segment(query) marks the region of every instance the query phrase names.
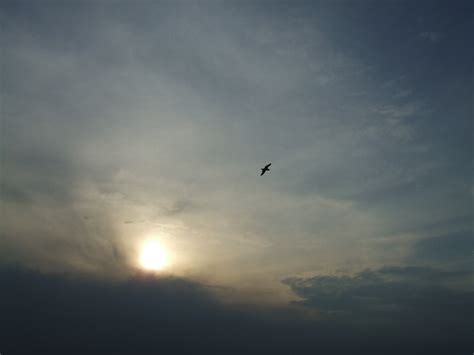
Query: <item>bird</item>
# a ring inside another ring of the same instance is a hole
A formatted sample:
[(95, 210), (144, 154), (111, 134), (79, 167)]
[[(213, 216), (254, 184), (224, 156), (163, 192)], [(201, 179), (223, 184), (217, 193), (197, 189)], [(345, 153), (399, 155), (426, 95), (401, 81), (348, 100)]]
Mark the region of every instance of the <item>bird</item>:
[(263, 168), (261, 168), (261, 172), (260, 176), (264, 175), (266, 171), (270, 171), (270, 168), (269, 168), (272, 164), (270, 163), (268, 164)]

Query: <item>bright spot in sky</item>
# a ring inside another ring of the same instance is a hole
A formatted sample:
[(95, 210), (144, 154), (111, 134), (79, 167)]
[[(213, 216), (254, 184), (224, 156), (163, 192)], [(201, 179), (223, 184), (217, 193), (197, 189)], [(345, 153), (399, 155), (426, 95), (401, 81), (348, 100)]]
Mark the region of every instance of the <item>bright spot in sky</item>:
[(147, 270), (153, 271), (157, 271), (162, 269), (167, 266), (168, 262), (168, 256), (165, 248), (156, 240), (148, 240), (144, 242), (142, 247), (139, 262), (142, 267)]

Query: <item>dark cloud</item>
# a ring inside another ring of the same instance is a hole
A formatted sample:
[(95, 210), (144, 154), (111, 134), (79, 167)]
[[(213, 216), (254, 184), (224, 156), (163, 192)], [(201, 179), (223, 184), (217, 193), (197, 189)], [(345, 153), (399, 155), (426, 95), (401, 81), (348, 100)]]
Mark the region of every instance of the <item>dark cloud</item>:
[[(306, 351), (321, 346), (310, 343), (307, 337), (283, 322), (289, 317), (266, 315), (256, 308), (245, 310), (219, 303), (211, 294), (209, 288), (192, 281), (170, 277), (157, 279), (145, 276), (118, 283), (69, 278), (15, 270), (3, 270), (0, 275), (3, 290), (0, 305), (2, 316), (0, 328), (2, 352), (15, 354), (36, 352), (53, 354), (60, 353), (118, 354), (179, 353), (262, 353), (268, 350), (272, 352), (285, 349), (288, 354), (292, 348)], [(329, 346), (328, 341), (322, 346)], [(299, 327), (303, 324), (293, 323)]]
[[(462, 333), (445, 333), (440, 339), (438, 331), (422, 332), (420, 337), (411, 337), (399, 329), (389, 334), (384, 328), (366, 328), (362, 330), (349, 324), (335, 324), (325, 320), (310, 320), (290, 311), (276, 308), (228, 305), (220, 302), (213, 295), (213, 289), (193, 281), (171, 277), (156, 278), (140, 274), (126, 281), (105, 281), (67, 276), (41, 274), (36, 272), (3, 268), (0, 272), (0, 282), (2, 286), (0, 334), (1, 353), (14, 354), (46, 353), (51, 354), (77, 353), (100, 354), (166, 354), (199, 353), (312, 354), (316, 353), (333, 354), (351, 353), (358, 354), (380, 353), (453, 354), (471, 351), (470, 342), (464, 337), (469, 328)], [(361, 309), (362, 297), (385, 298), (374, 305), (384, 305), (391, 290), (378, 290), (374, 280), (410, 272), (406, 270), (387, 269), (382, 271), (362, 273), (355, 278), (325, 278), (308, 281), (292, 279), (286, 281), (299, 293), (309, 297), (311, 305), (329, 309)], [(458, 297), (440, 306), (461, 307), (466, 302)], [(431, 295), (425, 301), (433, 307), (440, 296)], [(327, 295), (322, 303), (314, 301), (314, 294)], [(353, 300), (348, 303), (342, 299), (355, 292)], [(440, 315), (439, 308), (428, 321)], [(330, 306), (329, 294), (336, 299)]]
[[(406, 336), (410, 334), (429, 338), (436, 337), (447, 344), (454, 341), (458, 344), (470, 345), (470, 334), (473, 329), (473, 310), (472, 273), (468, 271), (444, 271), (430, 268), (412, 267), (385, 267), (377, 270), (367, 270), (351, 276), (320, 275), (310, 278), (302, 278), (294, 277), (285, 279), (284, 283), (290, 286), (293, 291), (304, 299), (294, 303), (319, 310), (326, 320), (340, 324), (351, 324), (365, 328), (377, 327), (381, 333), (387, 331)], [(453, 283), (456, 287), (450, 287)]]

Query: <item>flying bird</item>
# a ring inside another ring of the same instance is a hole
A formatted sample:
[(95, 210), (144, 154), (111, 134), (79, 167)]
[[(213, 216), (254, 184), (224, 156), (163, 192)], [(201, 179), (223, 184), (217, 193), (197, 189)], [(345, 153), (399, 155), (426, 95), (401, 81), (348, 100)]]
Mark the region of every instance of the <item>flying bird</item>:
[(270, 171), (270, 168), (269, 168), (271, 165), (271, 163), (267, 164), (264, 168), (261, 168), (261, 172), (260, 176), (264, 175), (266, 171)]

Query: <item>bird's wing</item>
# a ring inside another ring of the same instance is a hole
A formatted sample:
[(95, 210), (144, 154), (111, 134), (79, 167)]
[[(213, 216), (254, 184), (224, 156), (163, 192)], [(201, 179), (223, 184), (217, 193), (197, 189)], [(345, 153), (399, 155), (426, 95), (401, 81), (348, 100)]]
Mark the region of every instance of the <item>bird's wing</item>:
[(265, 173), (266, 169), (265, 171), (262, 167), (261, 171), (262, 169), (260, 176), (261, 176)]
[(265, 168), (265, 169), (269, 168), (272, 164), (273, 163), (270, 163), (266, 165)]

